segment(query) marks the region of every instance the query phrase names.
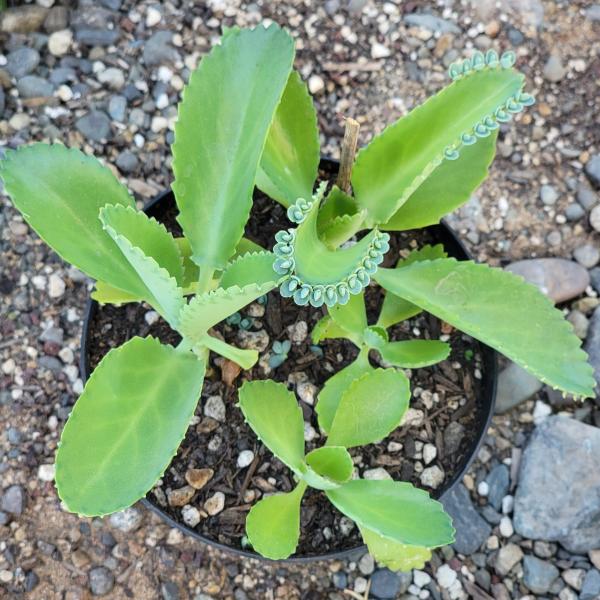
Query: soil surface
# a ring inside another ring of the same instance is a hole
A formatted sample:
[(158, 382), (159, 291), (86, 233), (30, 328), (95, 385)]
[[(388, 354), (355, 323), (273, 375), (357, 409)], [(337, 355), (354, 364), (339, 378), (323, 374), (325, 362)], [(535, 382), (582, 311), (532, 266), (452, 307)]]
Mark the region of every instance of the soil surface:
[[(290, 470), (261, 445), (236, 406), (238, 387), (246, 380), (271, 378), (297, 390), (299, 385), (310, 393), (301, 404), (305, 420), (306, 452), (324, 444), (324, 437), (320, 435), (315, 411), (316, 393), (331, 376), (352, 362), (358, 353), (356, 346), (344, 339), (323, 340), (318, 346), (312, 344), (310, 334), (315, 324), (326, 312), (325, 308), (299, 307), (275, 291), (240, 312), (246, 328), (224, 322), (215, 327), (216, 333), (232, 344), (254, 347), (260, 351), (260, 360), (251, 370), (242, 372), (232, 381), (228, 378), (223, 359), (211, 353), (210, 363), (194, 425), (189, 430), (176, 456), (158, 486), (148, 494), (148, 499), (182, 524), (182, 508), (170, 504), (171, 492), (187, 485), (185, 475), (189, 469), (213, 469), (214, 477), (187, 502), (197, 508), (203, 518), (194, 529), (208, 538), (233, 547), (244, 547), (245, 516), (253, 503), (265, 493), (290, 491), (295, 484)], [(482, 360), (480, 343), (424, 313), (389, 329), (390, 340), (447, 338), (453, 349), (448, 359), (432, 367), (406, 371), (412, 380), (411, 419), (379, 443), (352, 449), (351, 453), (358, 472), (369, 477), (369, 470), (378, 469), (373, 476), (388, 476), (425, 488), (436, 497), (453, 482), (468, 460), (486, 417), (482, 396)], [(135, 335), (158, 337), (164, 343), (177, 344), (180, 338), (161, 318), (150, 325), (145, 318), (149, 308), (141, 303), (120, 306), (98, 306), (90, 323), (88, 348), (89, 364), (93, 369), (107, 352)], [(318, 555), (354, 548), (363, 544), (358, 529), (333, 507), (321, 491), (309, 489), (302, 502), (300, 540), (296, 556)], [(290, 225), (284, 209), (257, 190), (245, 235), (266, 248), (272, 247), (275, 232)], [(439, 242), (433, 229), (392, 234), (391, 245), (382, 266), (392, 266), (412, 249)], [(149, 209), (175, 235), (180, 235), (172, 196)], [(383, 299), (381, 289), (371, 283), (365, 295), (369, 324), (375, 324)], [(203, 415), (204, 401), (212, 396), (222, 397), (226, 407), (226, 417), (223, 423)], [(287, 359), (274, 370), (268, 365), (273, 341), (292, 341)], [(217, 491), (225, 495), (224, 511), (210, 517), (203, 508), (205, 503)], [(255, 458), (247, 468), (237, 467), (238, 455), (245, 450), (251, 450)], [(424, 464), (423, 448), (426, 443), (435, 447), (435, 458)], [(379, 356), (373, 350), (370, 358), (375, 367), (379, 364)], [(423, 472), (426, 468), (436, 475), (431, 482)], [(309, 335), (295, 333), (299, 325)]]

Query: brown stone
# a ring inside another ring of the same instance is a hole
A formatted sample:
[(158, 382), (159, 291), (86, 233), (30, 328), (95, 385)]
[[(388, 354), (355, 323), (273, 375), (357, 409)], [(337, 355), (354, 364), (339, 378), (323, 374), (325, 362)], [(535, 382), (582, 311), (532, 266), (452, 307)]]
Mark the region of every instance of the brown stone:
[(213, 469), (207, 468), (195, 469), (197, 468), (193, 468), (186, 471), (185, 478), (189, 485), (196, 490), (202, 489), (214, 475)]

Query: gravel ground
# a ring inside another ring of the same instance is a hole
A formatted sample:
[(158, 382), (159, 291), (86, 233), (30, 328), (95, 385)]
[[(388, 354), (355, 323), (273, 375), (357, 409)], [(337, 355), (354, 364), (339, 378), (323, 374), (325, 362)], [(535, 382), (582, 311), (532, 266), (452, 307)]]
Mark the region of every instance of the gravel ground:
[[(318, 107), (324, 153), (337, 157), (345, 114), (360, 120), (362, 142), (444, 85), (446, 66), (470, 48), (514, 48), (538, 104), (504, 129), (490, 179), (449, 222), (461, 232), (477, 258), (501, 265), (535, 257), (564, 257), (567, 263), (523, 263), (514, 267), (533, 279), (543, 277), (549, 293), (563, 308), (600, 369), (599, 249), (600, 232), (600, 6), (585, 1), (481, 0), (473, 4), (445, 0), (434, 3), (343, 0), (247, 3), (236, 0), (137, 2), (117, 0), (59, 2), (38, 0), (36, 5), (0, 16), (0, 138), (9, 148), (35, 140), (57, 140), (103, 157), (143, 203), (169, 183), (169, 147), (179, 94), (190, 71), (218, 37), (221, 25), (252, 25), (268, 17), (289, 28), (297, 39), (297, 67), (308, 82)], [(600, 598), (600, 481), (593, 453), (581, 452), (581, 439), (600, 451), (600, 401), (573, 405), (508, 364), (500, 380), (501, 406), (475, 464), (446, 505), (455, 516), (459, 534), (456, 546), (439, 551), (425, 571), (396, 575), (378, 567), (368, 555), (349, 561), (291, 567), (238, 560), (188, 540), (140, 506), (106, 519), (80, 519), (62, 511), (53, 486), (53, 458), (60, 430), (82, 386), (77, 365), (82, 312), (90, 284), (79, 272), (65, 265), (26, 226), (4, 196), (0, 204), (0, 474), (0, 597), (76, 600), (90, 597), (188, 599), (245, 598), (558, 598), (568, 600)]]

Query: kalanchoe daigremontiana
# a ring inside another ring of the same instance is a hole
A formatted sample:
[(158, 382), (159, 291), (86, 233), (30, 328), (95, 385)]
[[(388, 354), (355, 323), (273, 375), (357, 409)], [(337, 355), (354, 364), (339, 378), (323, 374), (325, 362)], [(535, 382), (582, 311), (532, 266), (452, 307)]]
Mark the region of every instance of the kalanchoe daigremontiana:
[[(515, 54), (478, 53), (449, 68), (453, 83), (379, 134), (358, 153), (348, 184), (315, 186), (320, 155), (316, 113), (304, 82), (293, 69), (294, 48), (291, 36), (275, 25), (248, 30), (230, 29), (193, 72), (179, 106), (173, 148), (174, 191), (183, 237), (175, 238), (160, 224), (137, 209), (131, 196), (110, 170), (78, 150), (39, 143), (7, 153), (0, 170), (6, 191), (32, 228), (61, 256), (97, 281), (92, 296), (100, 303), (148, 302), (183, 339), (176, 348), (152, 338), (134, 338), (107, 354), (91, 376), (64, 429), (57, 455), (56, 484), (67, 509), (90, 516), (115, 512), (144, 496), (166, 469), (196, 411), (211, 350), (249, 369), (258, 361), (258, 351), (238, 348), (223, 341), (211, 328), (225, 320), (245, 326), (238, 311), (280, 285), (282, 295), (327, 311), (312, 333), (313, 342), (345, 337), (360, 349), (355, 360), (324, 383), (315, 409), (327, 445), (304, 455), (302, 415), (292, 395), (280, 384), (253, 381), (240, 388), (240, 409), (259, 437), (294, 473), (298, 484), (292, 493), (263, 498), (250, 510), (247, 523), (248, 538), (259, 553), (280, 559), (294, 552), (298, 538), (298, 507), (306, 485), (322, 489), (337, 508), (355, 521), (375, 558), (397, 570), (421, 566), (433, 547), (452, 542), (453, 530), (440, 505), (405, 482), (355, 480), (347, 449), (381, 440), (400, 424), (410, 397), (409, 381), (402, 369), (431, 365), (447, 358), (451, 347), (441, 340), (389, 340), (388, 328), (425, 310), (500, 351), (550, 386), (579, 397), (593, 395), (593, 373), (568, 322), (536, 288), (501, 270), (448, 258), (440, 246), (427, 246), (402, 256), (390, 256), (390, 232), (428, 226), (465, 202), (485, 177), (493, 157), (499, 126), (534, 100), (523, 91), (524, 77), (514, 69)], [(255, 185), (286, 208), (295, 226), (278, 232), (273, 253), (243, 236)], [(374, 280), (387, 294), (375, 324), (367, 321), (363, 291)], [(273, 346), (272, 366), (284, 361), (292, 344), (287, 340)], [(369, 352), (378, 352), (388, 369), (372, 368)], [(381, 268), (384, 256), (395, 268)]]
[(261, 555), (274, 559), (286, 558), (295, 551), (300, 535), (300, 502), (307, 487), (322, 490), (338, 510), (356, 522), (369, 550), (381, 562), (394, 569), (421, 568), (430, 555), (433, 548), (454, 542), (454, 531), (451, 521), (440, 503), (429, 498), (428, 494), (405, 482), (355, 479), (353, 460), (346, 449), (375, 442), (383, 438), (400, 424), (408, 407), (410, 393), (408, 379), (401, 370), (371, 369), (346, 387), (338, 399), (339, 407), (329, 428), (325, 445), (305, 454), (304, 443), (304, 423), (301, 409), (293, 394), (282, 384), (269, 381), (244, 383), (239, 392), (239, 404), (246, 420), (261, 440), (295, 474), (296, 482), (293, 491), (266, 496), (254, 505), (248, 514), (246, 525), (249, 542)]

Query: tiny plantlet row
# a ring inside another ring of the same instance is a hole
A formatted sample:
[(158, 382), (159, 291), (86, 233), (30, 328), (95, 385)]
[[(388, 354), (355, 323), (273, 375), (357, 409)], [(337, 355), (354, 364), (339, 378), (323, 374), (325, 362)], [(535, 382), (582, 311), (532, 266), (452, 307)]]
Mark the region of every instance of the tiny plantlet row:
[[(179, 104), (173, 147), (173, 188), (183, 237), (174, 237), (163, 225), (136, 208), (133, 198), (107, 167), (78, 150), (39, 143), (7, 152), (0, 173), (7, 193), (28, 223), (59, 255), (97, 281), (92, 297), (103, 305), (145, 301), (183, 338), (176, 348), (156, 339), (135, 337), (108, 352), (89, 379), (64, 428), (56, 458), (56, 486), (67, 509), (88, 516), (111, 514), (132, 504), (154, 487), (174, 456), (198, 407), (211, 351), (249, 370), (259, 361), (258, 352), (228, 344), (212, 329), (223, 321), (246, 327), (238, 311), (276, 289), (299, 306), (310, 305), (322, 315), (311, 334), (314, 345), (336, 337), (348, 340), (359, 349), (355, 361), (332, 375), (319, 392), (316, 412), (325, 445), (305, 454), (303, 414), (293, 393), (283, 384), (242, 375), (238, 406), (258, 438), (294, 473), (294, 490), (263, 497), (249, 511), (246, 523), (248, 540), (256, 552), (276, 560), (294, 554), (300, 535), (300, 505), (307, 486), (321, 490), (337, 509), (356, 522), (374, 558), (393, 569), (421, 568), (433, 548), (453, 542), (452, 520), (427, 493), (406, 482), (358, 479), (349, 449), (381, 441), (401, 424), (412, 396), (406, 370), (434, 365), (450, 356), (449, 343), (433, 339), (390, 340), (390, 328), (425, 311), (499, 351), (554, 388), (579, 398), (593, 396), (594, 374), (569, 323), (537, 289), (512, 274), (480, 264), (448, 257), (442, 245), (427, 245), (380, 265), (390, 255), (394, 233), (430, 226), (465, 202), (489, 173), (500, 125), (534, 102), (515, 66), (515, 53), (477, 52), (450, 67), (451, 84), (374, 137), (345, 168), (351, 181), (337, 185), (317, 181), (320, 153), (316, 114), (305, 84), (293, 68), (294, 44), (291, 36), (278, 26), (228, 30), (192, 74)], [(244, 237), (255, 186), (286, 209), (291, 226), (283, 225), (267, 249)], [(375, 284), (386, 294), (375, 323), (368, 322), (363, 292)], [(290, 342), (277, 342), (269, 364), (275, 369), (287, 359)], [(374, 368), (369, 354), (378, 353), (387, 368)]]

